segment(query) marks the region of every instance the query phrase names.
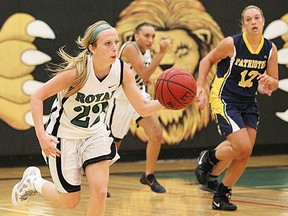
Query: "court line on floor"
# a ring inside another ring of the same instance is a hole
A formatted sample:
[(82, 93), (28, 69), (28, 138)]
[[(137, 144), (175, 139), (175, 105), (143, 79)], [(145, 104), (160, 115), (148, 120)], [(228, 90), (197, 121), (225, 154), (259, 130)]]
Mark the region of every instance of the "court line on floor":
[[(139, 184), (135, 184), (131, 183), (115, 181), (110, 181), (109, 186), (109, 188), (125, 190), (129, 190), (134, 191), (136, 190), (141, 191), (135, 188), (123, 188), (111, 185), (112, 184), (128, 185), (131, 187), (131, 185), (139, 187)], [(288, 210), (288, 206), (279, 204), (266, 203), (251, 201), (246, 201), (235, 199), (232, 200), (237, 202), (255, 204), (259, 205), (272, 206), (276, 207), (287, 208)], [(239, 197), (262, 200), (269, 201), (274, 201), (276, 200), (280, 202), (288, 202), (287, 200), (273, 198), (269, 198), (252, 196), (245, 196), (237, 194), (236, 194), (232, 197)], [(187, 194), (180, 194), (173, 192), (171, 192), (167, 191), (166, 194), (177, 195), (183, 196), (187, 196)], [(203, 198), (207, 199), (208, 197), (204, 197), (196, 195), (189, 195), (190, 196), (198, 198)], [(174, 190), (185, 190), (183, 187), (182, 189), (178, 187), (176, 188), (171, 188)], [(142, 191), (143, 192), (147, 192), (151, 193), (151, 189), (150, 191)], [(241, 188), (250, 188), (248, 187), (238, 187)], [(212, 196), (212, 195), (209, 198), (210, 200)]]
[[(31, 215), (42, 216), (47, 216), (47, 213), (44, 214), (40, 213), (35, 213), (30, 211), (20, 210), (12, 209), (10, 208), (0, 207), (0, 210), (3, 210), (7, 212), (23, 213)], [(2, 213), (4, 212), (1, 212), (1, 215), (3, 215)]]

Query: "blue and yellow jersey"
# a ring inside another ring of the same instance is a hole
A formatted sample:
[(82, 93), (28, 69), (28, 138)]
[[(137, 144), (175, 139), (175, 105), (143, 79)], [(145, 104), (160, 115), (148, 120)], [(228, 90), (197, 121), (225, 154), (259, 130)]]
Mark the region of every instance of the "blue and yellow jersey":
[(259, 46), (254, 52), (248, 41), (245, 33), (232, 36), (234, 43), (234, 54), (232, 58), (228, 57), (226, 59), (222, 59), (219, 63), (218, 62), (216, 75), (213, 82), (210, 97), (210, 103), (215, 103), (217, 101), (224, 99), (225, 102), (240, 103), (245, 103), (254, 102), (256, 93), (258, 86), (258, 82), (257, 78), (258, 74), (263, 74), (266, 70), (267, 66), (272, 50), (272, 43), (268, 40), (263, 37)]

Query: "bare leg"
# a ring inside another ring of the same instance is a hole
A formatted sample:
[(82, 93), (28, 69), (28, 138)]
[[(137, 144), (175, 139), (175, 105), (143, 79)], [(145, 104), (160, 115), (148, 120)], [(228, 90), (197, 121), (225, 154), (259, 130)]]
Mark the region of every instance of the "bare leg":
[(75, 208), (79, 202), (80, 200), (80, 190), (79, 192), (67, 193), (62, 193), (58, 191), (55, 185), (51, 182), (46, 182), (48, 183), (45, 183), (42, 189), (42, 192), (43, 196), (51, 202), (61, 207), (66, 208)]
[(148, 175), (152, 173), (154, 173), (160, 150), (161, 146), (162, 136), (162, 128), (157, 116), (154, 113), (153, 115), (146, 117), (142, 118), (139, 122), (139, 124), (144, 130), (148, 138), (148, 141), (146, 149), (146, 175)]
[[(229, 168), (229, 164), (230, 165), (232, 160), (228, 160), (226, 161), (219, 161), (216, 166), (215, 166), (210, 174), (211, 175), (215, 176), (219, 176), (221, 173), (225, 171), (228, 166)], [(224, 146), (231, 146), (231, 145), (230, 141), (226, 140), (225, 140), (216, 147), (215, 150)]]
[(224, 177), (221, 184), (218, 187), (216, 192), (213, 197), (212, 208), (219, 210), (228, 210), (233, 211), (237, 210), (237, 206), (230, 202), (231, 193), (231, 189), (243, 173), (246, 167), (249, 158), (252, 152), (256, 137), (256, 130), (252, 128), (247, 126), (246, 128), (243, 128), (238, 131), (234, 132), (227, 137), (227, 139), (231, 144), (231, 146), (227, 145), (218, 146), (217, 150), (215, 153), (216, 158), (223, 161), (232, 161), (230, 165), (227, 169)]
[(116, 146), (117, 150), (119, 150), (121, 145), (121, 141), (114, 141), (114, 142)]
[[(234, 186), (245, 170), (249, 159), (253, 149), (256, 138), (256, 130), (250, 127), (246, 127), (246, 136), (245, 140), (249, 139), (249, 149), (248, 154), (245, 154), (243, 158), (237, 159), (237, 158), (233, 160), (231, 164), (228, 168), (226, 172), (222, 182), (225, 186), (229, 186), (230, 187)], [(232, 138), (230, 137), (231, 140), (237, 139), (238, 138), (233, 136)]]
[(107, 192), (109, 177), (109, 161), (106, 160), (93, 164), (87, 166), (85, 171), (88, 182), (89, 188), (89, 192), (90, 196), (88, 204), (86, 214), (84, 215), (89, 216), (103, 216), (105, 211), (106, 203)]

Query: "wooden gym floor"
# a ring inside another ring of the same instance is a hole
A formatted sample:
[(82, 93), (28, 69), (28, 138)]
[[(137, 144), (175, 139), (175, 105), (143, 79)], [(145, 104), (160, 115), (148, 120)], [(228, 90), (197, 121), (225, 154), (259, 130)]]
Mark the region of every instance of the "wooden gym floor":
[[(114, 164), (111, 168), (111, 174), (109, 184), (109, 190), (111, 197), (107, 199), (107, 203), (105, 216), (195, 216), (228, 216), (232, 215), (243, 216), (252, 216), (256, 215), (267, 216), (275, 215), (288, 216), (288, 155), (279, 155), (275, 156), (270, 156), (252, 157), (250, 161), (247, 169), (233, 190), (232, 202), (238, 206), (237, 212), (216, 211), (211, 209), (212, 194), (199, 189), (195, 178), (194, 171), (197, 160), (184, 160), (158, 161), (156, 176), (160, 183), (164, 185), (167, 190), (167, 194), (157, 194), (150, 191), (150, 188), (139, 183), (139, 179), (145, 166), (145, 162), (119, 163)], [(82, 189), (82, 196), (80, 204), (74, 210), (68, 210), (62, 209), (46, 201), (41, 195), (37, 194), (29, 199), (26, 205), (20, 208), (14, 208), (11, 203), (11, 189), (21, 178), (25, 167), (20, 167), (16, 168), (0, 168), (0, 216), (75, 216), (84, 215), (86, 203), (88, 199), (87, 182), (84, 178)], [(45, 178), (50, 179), (49, 172), (47, 167), (40, 167), (42, 174)]]

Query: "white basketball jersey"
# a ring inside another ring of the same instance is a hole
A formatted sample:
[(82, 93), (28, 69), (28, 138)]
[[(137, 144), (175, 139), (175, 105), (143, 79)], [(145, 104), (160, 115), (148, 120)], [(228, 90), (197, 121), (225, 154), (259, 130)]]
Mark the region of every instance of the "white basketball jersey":
[(95, 75), (93, 68), (92, 56), (89, 56), (87, 61), (88, 77), (87, 81), (81, 89), (70, 97), (65, 97), (63, 92), (58, 93), (51, 110), (50, 118), (47, 124), (46, 131), (56, 137), (70, 139), (86, 138), (99, 132), (106, 128), (104, 121), (105, 114), (108, 103), (114, 94), (117, 88), (121, 85), (123, 77), (123, 60), (117, 59), (112, 65), (109, 74), (103, 80), (99, 80)]
[[(152, 59), (151, 57), (151, 53), (149, 49), (146, 50), (144, 54), (142, 54), (140, 50), (135, 41), (131, 41), (127, 42), (122, 45), (120, 50), (119, 53), (120, 59), (124, 49), (128, 44), (132, 44), (137, 48), (139, 55), (140, 56), (145, 67), (148, 67), (151, 63)], [(132, 67), (131, 64), (127, 63), (132, 71), (134, 72), (136, 83), (140, 90), (146, 92), (146, 88), (143, 80)], [(124, 99), (128, 100), (121, 86), (117, 91), (115, 95), (116, 98), (120, 99)]]

